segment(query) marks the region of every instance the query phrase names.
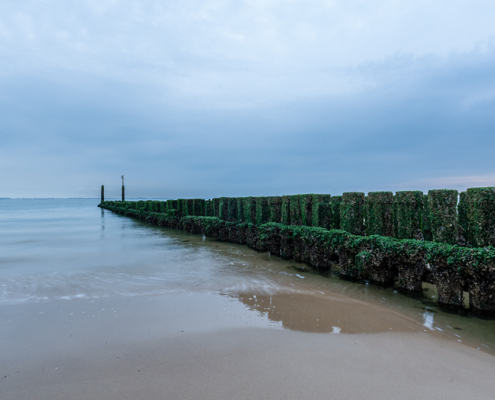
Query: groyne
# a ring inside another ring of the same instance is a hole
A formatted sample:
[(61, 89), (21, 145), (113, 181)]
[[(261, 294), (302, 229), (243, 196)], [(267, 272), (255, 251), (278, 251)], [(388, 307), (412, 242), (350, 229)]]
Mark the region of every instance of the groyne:
[(495, 212), (495, 188), (475, 188), (461, 194), (459, 203), (455, 190), (430, 191), (427, 196), (420, 192), (399, 192), (394, 196), (391, 192), (345, 193), (341, 196), (312, 194), (288, 196), (203, 199), (184, 199), (161, 201), (116, 202), (112, 201), (102, 202), (100, 207), (156, 225), (177, 228), (227, 241), (244, 244), (258, 251), (269, 251), (274, 255), (307, 263), (319, 271), (337, 269), (342, 277), (368, 280), (381, 284), (397, 284), (403, 291), (420, 293), (424, 281), (436, 285), (438, 292), (437, 300), (442, 306), (463, 307), (465, 292), (469, 293), (469, 304), (472, 311), (495, 314), (495, 254), (493, 229)]

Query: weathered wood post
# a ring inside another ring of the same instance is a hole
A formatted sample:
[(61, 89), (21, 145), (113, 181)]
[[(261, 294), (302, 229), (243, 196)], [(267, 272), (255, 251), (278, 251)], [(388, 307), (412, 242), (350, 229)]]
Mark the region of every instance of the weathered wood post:
[(104, 201), (104, 185), (101, 185), (101, 203), (105, 202)]
[(422, 191), (399, 191), (395, 193), (394, 206), (394, 234), (397, 239), (420, 239), (422, 236), (422, 224), (423, 202), (424, 196)]
[(354, 235), (364, 235), (364, 212), (365, 194), (361, 192), (345, 192), (342, 197), (342, 202), (340, 206), (340, 213), (341, 229), (342, 229)]
[(124, 179), (124, 175), (121, 176), (122, 180), (122, 202), (126, 201), (125, 200), (125, 192)]
[(478, 247), (495, 246), (495, 187), (486, 187), (484, 188), (471, 188), (467, 189), (468, 203), (467, 217), (468, 221), (468, 241), (471, 246)]
[(369, 192), (365, 200), (365, 220), (366, 222), (365, 227), (367, 236), (374, 235), (388, 236), (391, 237), (394, 235), (393, 228), (393, 213), (394, 197), (392, 192)]
[(441, 189), (443, 190), (429, 190), (428, 195), (428, 206), (430, 217), (430, 222), (433, 241), (450, 244), (457, 244), (458, 239), (457, 218), (457, 212), (458, 190)]

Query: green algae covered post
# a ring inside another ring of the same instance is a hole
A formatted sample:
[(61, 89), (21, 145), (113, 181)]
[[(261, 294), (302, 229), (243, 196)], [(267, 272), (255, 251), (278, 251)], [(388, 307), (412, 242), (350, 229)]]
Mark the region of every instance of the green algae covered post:
[(268, 200), (268, 197), (257, 197), (256, 200), (256, 225), (260, 225), (269, 222), (270, 212)]
[(237, 197), (239, 198), (236, 198), (237, 206), (237, 221), (239, 222), (243, 222), (245, 221), (244, 212), (243, 200), (245, 200), (241, 197)]
[(310, 226), (322, 226), (320, 225), (319, 224), (319, 218), (318, 205), (321, 203), (329, 203), (331, 198), (332, 197), (328, 194), (312, 194), (312, 225)]
[(244, 218), (246, 223), (256, 224), (256, 198), (252, 197), (244, 197), (243, 200), (244, 214)]
[(313, 214), (313, 226), (320, 227), (328, 230), (333, 229), (333, 225), (332, 204), (329, 202), (321, 202), (316, 205), (316, 208), (313, 203), (313, 211), (317, 210)]
[(336, 196), (332, 196), (330, 200), (330, 202), (332, 210), (332, 229), (341, 229), (340, 212), (340, 206), (342, 202), (342, 197), (343, 196), (340, 195)]
[(171, 209), (177, 210), (178, 208), (178, 201), (176, 200), (168, 200), (167, 203), (167, 210), (173, 210)]
[(205, 202), (205, 200), (203, 199), (193, 199), (193, 215), (196, 216), (204, 216)]
[(281, 213), (281, 223), (285, 225), (289, 225), (291, 224), (290, 217), (290, 196), (283, 196), (282, 198)]
[(268, 202), (270, 211), (269, 222), (278, 223), (280, 223), (282, 219), (281, 215), (282, 209), (282, 197), (278, 196), (272, 196), (274, 197), (269, 197)]
[(459, 195), (459, 202), (457, 206), (458, 225), (459, 237), (460, 245), (466, 245), (468, 237), (468, 208), (469, 204), (467, 192), (461, 192)]
[(429, 207), (428, 200), (428, 195), (423, 195), (423, 204), (422, 223), (422, 227), (423, 239), (426, 241), (431, 241), (433, 240), (431, 227), (431, 223)]
[(340, 224), (342, 229), (354, 235), (364, 235), (364, 208), (365, 194), (361, 192), (345, 192), (342, 197), (342, 201), (340, 205)]
[(228, 221), (228, 197), (221, 197), (219, 200), (219, 213), (218, 218), (225, 221)]
[(299, 195), (299, 202), (301, 210), (301, 221), (302, 225), (307, 226), (312, 226), (312, 220), (313, 214), (312, 205), (313, 195), (311, 194), (305, 194), (303, 195)]
[(187, 211), (187, 215), (194, 215), (194, 200), (192, 199), (187, 199), (186, 201)]
[(213, 216), (218, 218), (219, 216), (219, 207), (220, 199), (218, 198), (214, 198), (212, 199), (213, 205)]
[(471, 245), (477, 247), (495, 246), (495, 187), (486, 187), (484, 188), (473, 188), (467, 189), (468, 199), (468, 240)]
[(166, 210), (166, 202), (164, 201), (160, 201), (159, 204), (159, 211), (157, 212), (164, 213)]
[(444, 190), (429, 190), (428, 195), (428, 205), (431, 227), (433, 241), (450, 244), (457, 244), (458, 239), (457, 220), (457, 211), (458, 191), (456, 190), (442, 189)]
[(189, 213), (188, 200), (189, 199), (182, 199), (181, 204), (181, 206), (182, 216), (192, 215)]
[(392, 237), (394, 233), (393, 230), (393, 208), (394, 198), (392, 192), (370, 192), (366, 198), (365, 207), (366, 231), (366, 235), (378, 235)]
[(420, 191), (401, 191), (396, 192), (394, 206), (395, 210), (395, 237), (399, 239), (410, 239), (417, 238), (421, 235), (423, 203), (423, 193)]
[(101, 202), (102, 204), (105, 200), (104, 199), (104, 185), (101, 185)]
[(290, 217), (291, 225), (298, 225), (298, 226), (302, 225), (302, 220), (300, 202), (300, 196), (298, 195), (294, 195), (290, 196), (290, 202), (289, 206), (290, 210)]
[(237, 198), (229, 198), (228, 201), (228, 219), (226, 220), (233, 222), (238, 222), (238, 211), (237, 204), (238, 206)]
[(205, 217), (212, 216), (211, 214), (212, 210), (211, 206), (212, 204), (211, 200), (205, 200), (204, 209), (204, 215)]
[(183, 199), (177, 199), (177, 214), (179, 218), (187, 215), (187, 209), (185, 201), (187, 200)]

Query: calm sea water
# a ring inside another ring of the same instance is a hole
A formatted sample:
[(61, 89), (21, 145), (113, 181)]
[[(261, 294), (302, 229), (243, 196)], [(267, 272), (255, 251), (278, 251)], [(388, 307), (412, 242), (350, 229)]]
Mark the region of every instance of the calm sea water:
[(332, 274), (320, 275), (303, 264), (279, 259), (266, 253), (258, 253), (245, 246), (218, 242), (212, 239), (172, 229), (155, 227), (97, 208), (98, 199), (0, 199), (0, 306), (84, 299), (96, 299), (188, 293), (208, 293), (242, 300), (251, 296), (275, 295), (279, 293), (338, 293), (388, 307), (420, 322), (428, 329), (449, 331), (461, 340), (486, 350), (495, 349), (495, 320), (469, 316), (462, 316), (442, 311), (436, 305), (434, 288), (428, 288), (420, 298), (407, 297), (394, 288), (382, 288), (373, 285), (347, 282)]

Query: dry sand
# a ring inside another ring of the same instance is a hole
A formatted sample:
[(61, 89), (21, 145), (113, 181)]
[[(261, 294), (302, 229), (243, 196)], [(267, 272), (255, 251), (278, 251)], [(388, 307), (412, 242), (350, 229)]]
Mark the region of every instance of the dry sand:
[[(418, 323), (384, 308), (339, 296), (316, 296), (290, 294), (266, 295), (245, 294), (238, 297), (198, 294), (84, 301), (60, 301), (42, 304), (0, 306), (0, 399), (254, 399), (421, 399), (493, 399), (495, 395), (495, 358), (437, 331), (430, 331)], [(335, 327), (342, 329), (340, 334), (331, 333)]]

